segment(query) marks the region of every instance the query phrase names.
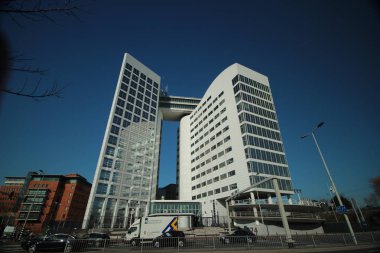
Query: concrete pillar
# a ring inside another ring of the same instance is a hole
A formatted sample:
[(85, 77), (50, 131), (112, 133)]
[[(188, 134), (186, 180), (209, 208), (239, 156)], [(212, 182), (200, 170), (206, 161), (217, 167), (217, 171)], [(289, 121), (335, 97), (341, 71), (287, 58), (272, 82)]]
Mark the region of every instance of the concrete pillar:
[(123, 228), (127, 228), (128, 220), (129, 211), (129, 207), (130, 201), (128, 200), (127, 204), (125, 208), (126, 208), (125, 211), (123, 224)]
[(279, 188), (277, 179), (273, 177), (272, 181), (278, 203), (278, 206), (280, 214), (284, 229), (285, 229), (286, 239), (287, 244), (288, 242), (288, 247), (290, 248), (294, 247), (294, 242), (292, 239), (288, 222), (282, 200)]
[(255, 195), (254, 197), (254, 192), (250, 192), (251, 203), (254, 204), (256, 204)]
[(119, 199), (116, 199), (116, 201), (113, 214), (111, 224), (111, 228), (114, 228), (114, 226), (117, 216), (119, 203)]
[(273, 200), (271, 194), (268, 194), (268, 204), (273, 204)]
[(291, 205), (293, 204), (293, 202), (290, 196), (291, 195), (286, 196), (288, 197), (288, 204)]
[[(252, 204), (256, 204), (256, 202), (255, 197), (253, 192), (250, 192), (251, 202)], [(257, 209), (258, 208), (254, 207), (253, 208), (254, 217), (258, 217), (258, 214)], [(258, 220), (256, 219), (255, 219), (256, 221)]]
[(103, 203), (102, 208), (100, 212), (99, 223), (99, 227), (102, 228), (103, 228), (104, 221), (106, 209), (106, 206), (109, 199), (107, 198), (105, 198)]

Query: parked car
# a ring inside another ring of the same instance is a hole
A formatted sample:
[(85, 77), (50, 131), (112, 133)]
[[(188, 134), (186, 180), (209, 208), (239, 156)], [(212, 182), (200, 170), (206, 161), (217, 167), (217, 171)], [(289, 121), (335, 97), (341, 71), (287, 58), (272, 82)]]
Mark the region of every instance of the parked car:
[(93, 233), (87, 234), (80, 238), (86, 240), (87, 244), (87, 246), (92, 247), (101, 247), (108, 246), (110, 242), (110, 236), (106, 233), (95, 232)]
[(72, 236), (67, 234), (52, 234), (54, 235), (36, 237), (27, 239), (21, 243), (22, 248), (28, 250), (29, 253), (33, 253), (39, 251), (49, 251), (49, 252), (53, 251), (70, 252), (72, 251), (74, 246), (75, 246), (75, 237)]
[(28, 250), (30, 246), (34, 244), (38, 241), (39, 241), (43, 240), (46, 236), (44, 235), (40, 235), (42, 236), (27, 237), (22, 239), (21, 243), (21, 247), (25, 250)]
[(166, 232), (159, 236), (155, 238), (154, 238), (152, 242), (154, 247), (158, 248), (161, 247), (175, 247), (173, 246), (183, 247), (185, 243), (185, 236), (183, 232), (181, 231), (168, 231), (170, 232)]
[(232, 243), (251, 243), (256, 242), (256, 235), (252, 232), (248, 230), (244, 230), (240, 229), (235, 231), (231, 234), (221, 234), (219, 238), (219, 240), (223, 243), (227, 244)]

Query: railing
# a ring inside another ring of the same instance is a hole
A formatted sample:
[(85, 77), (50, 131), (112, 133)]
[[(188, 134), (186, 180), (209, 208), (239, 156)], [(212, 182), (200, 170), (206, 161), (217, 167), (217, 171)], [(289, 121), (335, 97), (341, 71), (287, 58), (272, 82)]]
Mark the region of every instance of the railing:
[[(288, 212), (287, 213), (286, 211), (286, 216), (289, 218), (296, 218), (315, 219), (320, 219), (320, 217), (318, 215), (311, 213)], [(272, 211), (268, 210), (270, 211), (257, 212), (257, 217), (281, 217), (280, 212), (276, 211)], [(231, 214), (232, 217), (238, 217), (255, 216), (255, 213), (252, 211), (232, 211)]]
[[(302, 235), (292, 234), (293, 243), (287, 243), (285, 235), (269, 236), (231, 236), (224, 234), (217, 236), (201, 236), (187, 235), (184, 237), (180, 237), (151, 240), (134, 240), (134, 243), (124, 241), (123, 239), (93, 240), (87, 240), (81, 239), (71, 240), (62, 246), (66, 252), (74, 251), (75, 252), (92, 252), (97, 251), (106, 252), (137, 251), (141, 252), (146, 251), (153, 252), (162, 248), (165, 248), (165, 252), (184, 251), (199, 251), (231, 249), (236, 250), (276, 249), (292, 247), (299, 248), (338, 247), (350, 246), (354, 245), (352, 238), (350, 234), (340, 233), (342, 234), (310, 234)], [(372, 245), (376, 246), (380, 241), (380, 232), (364, 232), (360, 233), (356, 233), (356, 238), (359, 245)], [(4, 246), (0, 244), (0, 252), (8, 252)]]
[[(271, 249), (276, 249), (292, 247), (299, 248), (335, 247), (341, 247), (354, 245), (352, 238), (350, 234), (314, 234), (310, 235), (292, 235), (293, 242), (289, 245), (286, 241), (286, 237), (282, 235), (280, 236), (231, 236), (225, 237), (225, 235), (217, 236), (190, 236), (166, 239), (162, 240), (157, 243), (158, 240), (137, 240), (135, 246), (123, 241), (117, 240), (110, 240), (109, 243), (102, 244), (102, 247), (86, 248), (90, 251), (99, 249), (108, 252), (129, 249), (127, 250), (146, 251), (154, 251), (164, 247), (166, 252), (175, 251), (187, 251), (235, 249), (238, 250)], [(359, 244), (377, 244), (380, 240), (380, 232), (372, 233), (356, 233), (356, 237)]]
[[(259, 205), (270, 204), (277, 205), (277, 201), (276, 200), (272, 200), (271, 204), (267, 199), (258, 199), (254, 200), (250, 199), (245, 199), (243, 200), (235, 200), (230, 204), (233, 205), (250, 205), (255, 204)], [(298, 200), (292, 199), (292, 203), (290, 204), (287, 202), (289, 201), (284, 201), (284, 205), (293, 205), (310, 206), (320, 207), (320, 205), (321, 203), (305, 199)]]

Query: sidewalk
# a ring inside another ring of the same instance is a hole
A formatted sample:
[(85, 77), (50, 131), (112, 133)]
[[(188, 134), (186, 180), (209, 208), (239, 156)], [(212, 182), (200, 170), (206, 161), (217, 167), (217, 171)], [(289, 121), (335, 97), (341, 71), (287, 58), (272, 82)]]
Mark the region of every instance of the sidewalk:
[(250, 250), (242, 248), (214, 249), (216, 250), (209, 249), (199, 250), (185, 249), (181, 249), (178, 251), (174, 249), (164, 249), (166, 248), (141, 250), (139, 249), (126, 251), (125, 249), (120, 249), (106, 250), (101, 252), (107, 253), (126, 252), (145, 252), (149, 253), (160, 252), (166, 253), (175, 252), (198, 253), (203, 253), (207, 252), (220, 253), (243, 252), (268, 253), (306, 253), (329, 252), (348, 252), (346, 251), (354, 252), (357, 250), (361, 252), (380, 253), (380, 243), (375, 243), (371, 244), (365, 244), (354, 246), (325, 247), (313, 248), (295, 248), (287, 249), (289, 248), (277, 249), (250, 249)]

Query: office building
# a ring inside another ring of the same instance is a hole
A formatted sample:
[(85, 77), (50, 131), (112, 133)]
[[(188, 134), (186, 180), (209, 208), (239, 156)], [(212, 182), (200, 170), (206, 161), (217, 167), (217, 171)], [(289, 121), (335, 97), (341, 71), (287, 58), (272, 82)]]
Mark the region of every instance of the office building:
[(21, 201), (22, 202), (14, 225), (23, 230), (29, 230), (36, 234), (49, 230), (53, 231), (68, 232), (72, 232), (74, 228), (80, 228), (83, 220), (86, 203), (90, 194), (91, 185), (87, 180), (78, 174), (58, 175), (42, 174), (32, 173), (29, 181), (23, 185), (26, 187), (25, 193)]
[[(289, 196), (294, 193), (270, 86), (267, 77), (237, 63), (230, 66), (217, 76), (201, 99), (175, 96), (170, 96), (165, 92), (160, 91), (160, 77), (129, 54), (125, 53), (99, 157), (89, 201), (87, 207), (83, 228), (94, 226), (111, 228), (116, 227), (127, 227), (134, 218), (140, 217), (150, 210), (149, 203), (156, 199), (159, 168), (160, 143), (162, 138), (161, 127), (163, 120), (179, 121), (177, 164), (177, 181), (179, 201), (197, 201), (202, 203), (202, 219), (209, 218), (212, 225), (227, 217), (227, 209), (224, 200), (236, 192), (259, 182), (266, 178), (277, 177), (282, 195)], [(270, 180), (241, 195), (241, 198), (264, 199), (273, 205), (274, 190)], [(252, 218), (256, 225), (260, 224), (256, 206), (250, 206), (255, 212)], [(290, 197), (288, 203), (292, 204)]]

